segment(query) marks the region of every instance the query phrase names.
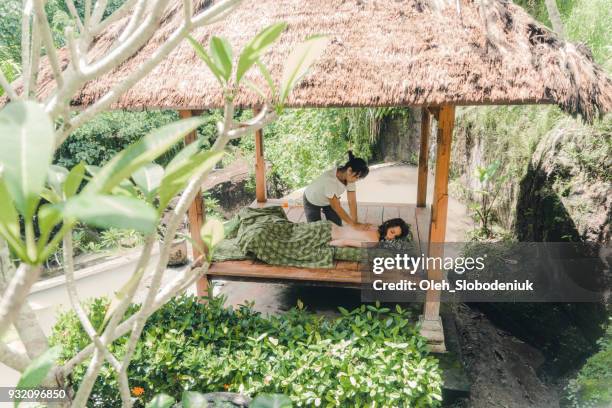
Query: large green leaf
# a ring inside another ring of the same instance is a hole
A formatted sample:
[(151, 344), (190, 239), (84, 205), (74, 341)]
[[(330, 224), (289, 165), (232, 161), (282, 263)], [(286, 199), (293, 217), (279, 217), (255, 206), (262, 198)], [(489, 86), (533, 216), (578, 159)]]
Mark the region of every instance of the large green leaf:
[(164, 175), (164, 171), (163, 167), (155, 163), (149, 163), (136, 171), (132, 176), (133, 179), (136, 184), (145, 195), (150, 198), (156, 193), (160, 185)]
[(171, 199), (184, 188), (190, 178), (195, 176), (196, 177), (206, 171), (212, 169), (217, 162), (223, 157), (224, 152), (218, 152), (214, 153), (205, 151), (201, 151), (189, 157), (183, 157), (182, 162), (172, 162), (167, 166), (164, 178), (159, 189), (159, 209), (165, 208)]
[(146, 404), (146, 408), (170, 408), (174, 403), (175, 402), (173, 398), (166, 394), (158, 394), (148, 403)]
[(157, 213), (155, 209), (143, 201), (132, 197), (91, 194), (82, 194), (67, 200), (63, 208), (64, 219), (76, 219), (87, 224), (102, 228), (110, 228), (133, 229), (145, 233), (150, 233), (155, 231), (158, 219)]
[(210, 40), (210, 49), (212, 57), (216, 65), (220, 70), (221, 75), (227, 83), (228, 82), (232, 72), (232, 52), (230, 44), (228, 43), (226, 39), (214, 36)]
[(264, 394), (256, 397), (249, 405), (250, 408), (290, 408), (293, 406), (291, 401), (288, 396), (280, 394)]
[(328, 39), (323, 36), (314, 36), (294, 48), (288, 57), (284, 67), (281, 85), (281, 94), (280, 103), (284, 103), (290, 92), (297, 83), (306, 73), (310, 67), (322, 54), (326, 47)]
[(244, 75), (257, 61), (262, 54), (273, 42), (277, 40), (280, 35), (287, 27), (287, 23), (281, 22), (267, 27), (258, 34), (246, 45), (239, 58), (236, 74), (236, 83), (239, 83)]
[(87, 193), (108, 193), (115, 187), (119, 185), (121, 181), (129, 177), (137, 170), (141, 167), (151, 162), (165, 152), (190, 132), (194, 130), (204, 122), (202, 118), (194, 117), (171, 123), (153, 131), (143, 138), (128, 147), (116, 155), (94, 175), (83, 191)]
[(43, 189), (47, 175), (47, 170), (52, 160), (54, 145), (54, 131), (53, 124), (41, 105), (32, 101), (19, 101), (9, 103), (0, 112), (0, 133), (2, 140), (0, 148), (0, 166), (7, 188), (11, 195), (18, 211), (26, 218), (31, 218), (39, 201), (39, 193)]
[[(39, 386), (52, 368), (59, 357), (61, 353), (61, 346), (57, 346), (49, 349), (31, 362), (21, 376), (17, 385), (17, 389), (22, 389), (35, 388)], [(16, 399), (14, 406), (17, 407), (21, 401)]]

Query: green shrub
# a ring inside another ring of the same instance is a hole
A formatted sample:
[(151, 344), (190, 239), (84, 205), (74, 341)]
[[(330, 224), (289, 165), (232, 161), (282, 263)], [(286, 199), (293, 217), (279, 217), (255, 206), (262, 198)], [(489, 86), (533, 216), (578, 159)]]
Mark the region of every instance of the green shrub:
[[(139, 404), (162, 392), (178, 400), (185, 390), (204, 392), (228, 391), (245, 393), (251, 396), (263, 393), (280, 393), (288, 395), (297, 406), (437, 406), (441, 397), (441, 378), (436, 359), (427, 355), (426, 342), (409, 321), (409, 313), (399, 307), (393, 312), (385, 308), (364, 305), (350, 312), (341, 308), (342, 317), (329, 319), (307, 312), (299, 305), (280, 316), (264, 317), (247, 304), (234, 309), (223, 307), (223, 297), (212, 298), (207, 304), (199, 304), (194, 297), (183, 296), (173, 300), (156, 312), (147, 322), (128, 372), (132, 387), (142, 387), (144, 391)], [(63, 346), (63, 359), (68, 359), (88, 344), (88, 339), (72, 311), (60, 316), (53, 332), (51, 342)], [(120, 403), (116, 379), (112, 370), (106, 365), (94, 387), (90, 406), (114, 406)], [(88, 307), (95, 326), (102, 321), (108, 300), (97, 299)], [(72, 380), (75, 385), (79, 385), (87, 366), (86, 362), (75, 369)], [(123, 337), (111, 349), (121, 357), (126, 341)]]
[(567, 406), (583, 408), (602, 408), (612, 406), (612, 324), (609, 323), (605, 334), (599, 341), (600, 351), (588, 359), (575, 378), (571, 380), (566, 388), (566, 400)]

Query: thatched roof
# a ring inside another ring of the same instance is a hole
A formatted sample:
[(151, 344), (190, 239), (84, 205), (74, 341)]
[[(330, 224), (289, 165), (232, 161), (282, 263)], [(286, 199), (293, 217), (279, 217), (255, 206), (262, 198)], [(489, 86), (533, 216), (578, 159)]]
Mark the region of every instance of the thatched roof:
[[(612, 79), (594, 63), (587, 50), (564, 41), (511, 2), (489, 0), (485, 19), (481, 14), (480, 2), (475, 0), (272, 0), (245, 0), (226, 20), (195, 30), (194, 37), (207, 44), (211, 34), (227, 37), (235, 50), (239, 49), (261, 29), (274, 22), (287, 21), (288, 28), (279, 41), (264, 58), (274, 77), (280, 79), (284, 60), (293, 46), (313, 34), (327, 34), (331, 41), (323, 56), (290, 98), (289, 105), (295, 107), (362, 106), (395, 106), (499, 104), (556, 103), (570, 113), (578, 113), (589, 119), (599, 114), (612, 111)], [(213, 77), (186, 40), (147, 77), (122, 96), (113, 108), (143, 109), (148, 108), (197, 109), (222, 107), (222, 94)], [(154, 38), (133, 58), (111, 73), (86, 85), (74, 100), (75, 105), (89, 105), (149, 57), (153, 49), (170, 34), (182, 17), (181, 2), (177, 0), (167, 11), (165, 22)], [(106, 50), (117, 37), (126, 21), (119, 21), (97, 39), (90, 55), (98, 55)], [(260, 100), (256, 93), (245, 87), (236, 101), (240, 106), (255, 106)], [(42, 78), (42, 93), (47, 94), (55, 87), (47, 67)], [(433, 5), (444, 2), (452, 4), (441, 8)], [(194, 0), (197, 7), (204, 7), (201, 0)]]

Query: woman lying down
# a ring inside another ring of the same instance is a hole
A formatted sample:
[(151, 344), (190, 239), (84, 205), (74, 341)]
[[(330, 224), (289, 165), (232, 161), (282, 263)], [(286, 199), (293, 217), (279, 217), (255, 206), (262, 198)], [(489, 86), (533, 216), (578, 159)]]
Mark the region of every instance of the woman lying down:
[[(231, 220), (226, 223), (226, 239), (216, 247), (213, 253), (213, 262), (243, 259), (256, 259), (270, 264), (311, 268), (333, 268), (335, 258), (349, 260), (345, 257), (348, 250), (340, 247), (360, 248), (381, 241), (404, 239), (410, 235), (409, 226), (400, 218), (388, 220), (378, 227), (372, 226), (359, 230), (349, 226), (338, 226), (329, 221), (320, 221), (309, 223), (293, 223), (287, 219), (282, 207), (268, 207), (264, 208), (244, 208)], [(359, 250), (353, 250), (354, 257), (359, 258)], [(344, 256), (338, 258), (339, 253)]]

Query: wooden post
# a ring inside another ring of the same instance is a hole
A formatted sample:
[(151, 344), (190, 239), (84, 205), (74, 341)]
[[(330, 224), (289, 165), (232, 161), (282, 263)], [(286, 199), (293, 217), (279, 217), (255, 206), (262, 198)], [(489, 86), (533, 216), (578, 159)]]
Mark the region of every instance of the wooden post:
[[(196, 245), (192, 245), (192, 253), (194, 262), (201, 254), (197, 246), (206, 249), (201, 237), (200, 232), (205, 220), (205, 216), (203, 198), (201, 189), (199, 189), (196, 197), (188, 209), (188, 224), (191, 238)], [(196, 292), (197, 296), (204, 296), (208, 294), (208, 279), (206, 275), (203, 275), (196, 283)], [(181, 118), (188, 118), (196, 115), (200, 113), (199, 111), (186, 110), (180, 110), (179, 114)], [(186, 145), (195, 142), (197, 139), (197, 132), (193, 131), (186, 135), (184, 140)]]
[(422, 108), (421, 117), (421, 123), (420, 146), (418, 170), (417, 197), (416, 203), (417, 207), (426, 207), (428, 167), (429, 137), (430, 131), (430, 115), (427, 108)]
[[(451, 148), (452, 135), (454, 124), (454, 106), (443, 106), (439, 112), (435, 172), (434, 192), (433, 197), (429, 236), (429, 246), (428, 257), (443, 257), (448, 205), (448, 188)], [(444, 337), (441, 320), (439, 316), (440, 304), (440, 291), (436, 290), (427, 291), (422, 322), (422, 334), (429, 339), (432, 351), (445, 352)], [(434, 268), (427, 271), (429, 281), (441, 281), (444, 277), (443, 270)]]
[[(255, 136), (255, 146), (256, 164), (255, 168), (256, 188), (256, 198), (257, 202), (261, 203), (265, 203), (267, 200), (266, 184), (265, 167), (264, 152), (263, 135), (263, 130), (261, 129), (256, 131)], [(254, 114), (257, 114), (257, 110), (254, 110)]]

